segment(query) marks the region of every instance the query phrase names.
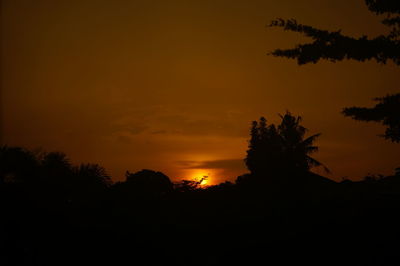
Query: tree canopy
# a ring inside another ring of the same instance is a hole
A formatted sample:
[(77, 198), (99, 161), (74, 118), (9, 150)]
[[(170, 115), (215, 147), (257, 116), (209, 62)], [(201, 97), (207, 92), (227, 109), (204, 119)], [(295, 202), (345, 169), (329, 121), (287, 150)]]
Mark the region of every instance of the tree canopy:
[(280, 18), (272, 21), (270, 27), (279, 27), (286, 31), (298, 32), (313, 40), (309, 43), (297, 44), (294, 48), (288, 49), (276, 49), (270, 53), (274, 56), (283, 57), (297, 60), (298, 64), (317, 63), (321, 58), (335, 62), (347, 59), (362, 61), (374, 59), (378, 62), (385, 63), (389, 60), (394, 62), (395, 64), (400, 65), (400, 1), (394, 0), (364, 0), (369, 10), (377, 15), (384, 15), (385, 17), (382, 21), (383, 24), (389, 27), (389, 33), (370, 38), (366, 35), (359, 37), (345, 36), (340, 30), (332, 31), (320, 29), (299, 23), (294, 19), (285, 20)]
[(160, 172), (153, 171), (153, 170), (144, 169), (135, 173), (126, 172), (126, 184), (134, 190), (140, 193), (150, 194), (155, 195), (162, 195), (172, 191), (173, 189), (173, 184), (170, 180), (168, 176)]
[(305, 134), (307, 129), (300, 124), (301, 120), (300, 116), (294, 116), (288, 111), (285, 115), (280, 115), (282, 121), (277, 127), (273, 124), (267, 126), (267, 120), (262, 116), (259, 121), (253, 121), (250, 133), (249, 147), (245, 161), (248, 168), (253, 174), (280, 173), (292, 170), (299, 171), (309, 171), (312, 167), (321, 166), (327, 171), (329, 171), (324, 165), (310, 156), (314, 152), (318, 151), (318, 147), (314, 145), (315, 140), (321, 135), (319, 133), (305, 138)]
[[(286, 20), (282, 19), (273, 20), (270, 25), (272, 27), (280, 27), (287, 31), (297, 32), (311, 38), (312, 42), (303, 44), (299, 44), (290, 49), (276, 49), (270, 53), (274, 56), (283, 57), (292, 59), (296, 59), (299, 65), (310, 63), (316, 63), (321, 59), (325, 59), (334, 62), (346, 59), (356, 60), (361, 62), (373, 59), (380, 63), (385, 63), (389, 60), (394, 62), (396, 65), (400, 65), (400, 1), (396, 0), (365, 0), (365, 3), (370, 11), (378, 15), (384, 15), (385, 17), (381, 22), (390, 29), (389, 33), (380, 35), (374, 38), (369, 38), (365, 35), (357, 38), (343, 35), (340, 30), (336, 31), (331, 31), (319, 29), (312, 26), (304, 25), (299, 23), (293, 19)], [(354, 107), (344, 108), (342, 112), (343, 114), (356, 120), (381, 122), (386, 127), (386, 131), (382, 136), (393, 142), (400, 142), (400, 93), (374, 99), (379, 102), (374, 108)]]
[(369, 122), (370, 121), (376, 122), (380, 122), (387, 127), (384, 134), (382, 136), (386, 139), (390, 140), (393, 142), (400, 142), (400, 94), (396, 94), (392, 95), (388, 95), (384, 97), (380, 98), (374, 98), (378, 103), (374, 107), (370, 108), (358, 107), (351, 107), (343, 109), (343, 114), (352, 118), (356, 120)]

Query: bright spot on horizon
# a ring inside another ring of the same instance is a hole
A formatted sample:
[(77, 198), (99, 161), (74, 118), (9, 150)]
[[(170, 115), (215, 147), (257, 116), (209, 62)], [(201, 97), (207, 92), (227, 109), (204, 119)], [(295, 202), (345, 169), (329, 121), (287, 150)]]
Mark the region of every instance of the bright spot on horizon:
[(201, 185), (205, 185), (209, 182), (208, 181), (207, 179), (203, 179), (200, 184)]
[(209, 171), (202, 169), (195, 169), (194, 171), (189, 174), (191, 180), (202, 182), (200, 184), (201, 186), (208, 185), (211, 183), (210, 180), (211, 173)]

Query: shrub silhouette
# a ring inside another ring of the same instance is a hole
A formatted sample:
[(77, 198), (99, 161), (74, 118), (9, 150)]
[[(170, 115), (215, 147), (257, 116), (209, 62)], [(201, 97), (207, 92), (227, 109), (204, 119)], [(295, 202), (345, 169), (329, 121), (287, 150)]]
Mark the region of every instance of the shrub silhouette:
[(193, 192), (202, 189), (201, 185), (203, 182), (203, 181), (208, 179), (208, 176), (204, 176), (200, 179), (190, 180), (182, 180), (178, 182), (175, 183), (174, 186), (175, 191), (180, 192)]
[(173, 184), (170, 180), (168, 176), (160, 172), (158, 172), (151, 170), (145, 169), (134, 173), (126, 172), (126, 179), (125, 184), (128, 188), (132, 190), (132, 193), (137, 193), (143, 195), (154, 196), (156, 197), (165, 195), (173, 191)]

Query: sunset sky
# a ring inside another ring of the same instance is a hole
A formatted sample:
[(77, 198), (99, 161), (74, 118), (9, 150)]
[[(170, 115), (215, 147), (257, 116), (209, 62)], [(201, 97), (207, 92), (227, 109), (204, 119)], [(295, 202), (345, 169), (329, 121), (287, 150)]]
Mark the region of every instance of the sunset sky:
[(4, 0), (2, 4), (1, 30), (2, 98), (2, 144), (65, 152), (74, 163), (89, 162), (102, 164), (115, 180), (123, 180), (125, 171), (137, 171), (145, 168), (161, 171), (174, 180), (209, 175), (211, 184), (233, 179), (247, 171), (243, 162), (246, 153), (250, 122), (264, 115), (271, 124), (279, 122), (279, 114), (287, 110), (302, 117), (309, 134), (322, 133), (317, 145), (321, 148), (315, 157), (326, 164), (333, 172), (327, 177), (340, 181), (343, 177), (358, 179), (369, 173), (389, 174), (400, 165), (400, 144), (394, 144), (376, 136), (385, 130), (381, 125), (353, 121), (340, 115), (341, 108), (351, 106), (372, 106), (372, 98), (399, 91), (400, 69), (392, 64), (380, 65), (374, 62), (363, 63), (348, 61), (336, 63), (324, 62), (299, 67), (295, 61), (267, 56), (274, 48), (288, 48), (305, 39), (299, 35), (267, 27), (268, 22), (278, 17), (295, 18), (300, 22), (331, 30), (343, 29), (343, 33), (360, 36), (363, 32), (375, 36), (387, 29), (379, 23), (379, 18), (368, 11), (363, 0), (278, 0), (209, 0), (187, 1), (145, 0), (141, 1), (77, 0), (62, 1), (44, 0)]

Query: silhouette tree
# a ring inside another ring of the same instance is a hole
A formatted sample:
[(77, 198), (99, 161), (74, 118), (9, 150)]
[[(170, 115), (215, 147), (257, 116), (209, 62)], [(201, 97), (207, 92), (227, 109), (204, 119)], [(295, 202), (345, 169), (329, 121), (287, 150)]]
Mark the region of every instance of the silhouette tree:
[(265, 118), (261, 117), (259, 122), (253, 121), (250, 133), (249, 149), (247, 151), (247, 156), (244, 161), (251, 173), (257, 175), (263, 175), (267, 173), (275, 174), (290, 171), (309, 171), (312, 167), (321, 166), (327, 171), (329, 171), (324, 165), (309, 155), (319, 150), (314, 144), (315, 141), (321, 134), (316, 134), (304, 139), (307, 129), (300, 125), (301, 117), (292, 116), (288, 111), (284, 116), (280, 115), (282, 121), (277, 127), (273, 124), (268, 126)]
[(134, 192), (141, 194), (145, 194), (151, 196), (161, 196), (173, 191), (173, 184), (170, 180), (165, 174), (151, 170), (144, 169), (135, 173), (126, 172), (126, 180), (125, 184)]
[(390, 33), (386, 34), (382, 34), (374, 38), (369, 38), (365, 35), (358, 38), (343, 35), (340, 30), (334, 31), (322, 30), (311, 26), (300, 24), (295, 19), (285, 20), (280, 18), (272, 21), (269, 26), (274, 27), (280, 27), (287, 31), (298, 32), (312, 39), (312, 43), (299, 44), (291, 49), (276, 49), (270, 53), (275, 56), (297, 59), (298, 64), (316, 63), (321, 59), (329, 60), (334, 62), (349, 59), (360, 61), (375, 59), (378, 63), (385, 63), (389, 60), (393, 61), (395, 64), (400, 65), (400, 2), (397, 0), (364, 0), (369, 10), (377, 15), (386, 15), (386, 18), (382, 20), (382, 23), (390, 28)]
[(73, 167), (69, 160), (65, 154), (61, 152), (51, 152), (47, 153), (43, 153), (40, 158), (41, 168), (40, 178), (42, 183), (46, 185), (50, 190), (56, 188), (61, 190), (65, 193), (70, 193), (66, 191), (71, 191), (77, 184), (74, 178)]
[(265, 118), (261, 117), (258, 122), (253, 120), (252, 125), (250, 132), (249, 148), (247, 151), (247, 157), (245, 158), (245, 162), (247, 167), (251, 173), (256, 175), (260, 174), (264, 174), (267, 172), (276, 172), (282, 168), (281, 166), (283, 159), (281, 158), (282, 152), (282, 145), (281, 139), (277, 131), (276, 127), (272, 124), (268, 126)]
[[(370, 11), (378, 15), (385, 15), (382, 23), (390, 28), (390, 33), (386, 34), (382, 34), (377, 37), (370, 39), (365, 35), (359, 38), (356, 38), (343, 35), (340, 31), (330, 31), (318, 29), (311, 26), (299, 24), (295, 19), (288, 20), (280, 19), (272, 21), (270, 27), (280, 27), (287, 31), (298, 32), (314, 40), (310, 43), (300, 44), (291, 49), (276, 49), (270, 53), (274, 56), (296, 59), (299, 65), (310, 63), (316, 63), (321, 59), (325, 59), (334, 62), (349, 59), (360, 61), (375, 59), (378, 63), (385, 63), (389, 60), (393, 61), (395, 64), (400, 65), (400, 1), (396, 0), (365, 0), (365, 3)], [(400, 93), (374, 99), (379, 102), (374, 108), (364, 108), (356, 107), (344, 108), (343, 114), (357, 120), (381, 122), (387, 127), (384, 137), (394, 142), (400, 142)]]
[(400, 142), (400, 94), (396, 94), (392, 95), (388, 95), (384, 97), (380, 98), (373, 99), (378, 102), (374, 107), (370, 108), (357, 107), (343, 108), (343, 114), (352, 118), (356, 120), (370, 122), (368, 121), (380, 122), (387, 127), (384, 135), (381, 135), (386, 139), (390, 140), (393, 142)]
[(72, 174), (72, 166), (69, 160), (66, 155), (66, 154), (59, 152), (49, 152), (51, 153), (46, 153), (44, 154), (42, 159), (41, 160), (41, 164), (47, 174), (54, 176), (66, 176)]
[(184, 179), (178, 182), (174, 183), (174, 189), (179, 192), (191, 192), (196, 191), (202, 189), (202, 182), (208, 179), (208, 176), (203, 176), (203, 177), (199, 179), (189, 180)]
[(278, 128), (278, 132), (281, 138), (283, 147), (283, 154), (288, 166), (292, 167), (292, 166), (296, 169), (309, 171), (311, 169), (309, 168), (322, 166), (326, 172), (329, 172), (328, 168), (318, 161), (309, 155), (318, 151), (318, 147), (313, 144), (321, 134), (315, 134), (304, 139), (307, 129), (300, 125), (301, 119), (300, 115), (296, 117), (287, 112), (283, 117), (281, 114), (282, 121)]
[(34, 153), (20, 147), (16, 147), (2, 146), (0, 149), (0, 183), (6, 182), (10, 182), (21, 183), (21, 182), (28, 183), (37, 181), (37, 175), (39, 167), (39, 163)]
[(76, 176), (78, 180), (81, 184), (81, 186), (90, 187), (95, 187), (104, 188), (109, 186), (112, 184), (112, 180), (103, 167), (97, 164), (80, 164), (80, 165), (73, 168), (74, 175)]

